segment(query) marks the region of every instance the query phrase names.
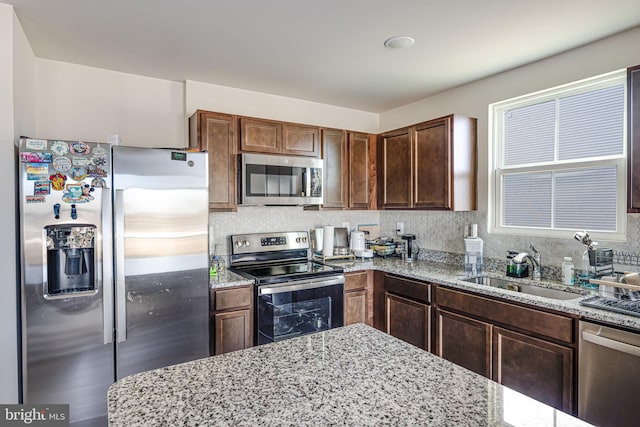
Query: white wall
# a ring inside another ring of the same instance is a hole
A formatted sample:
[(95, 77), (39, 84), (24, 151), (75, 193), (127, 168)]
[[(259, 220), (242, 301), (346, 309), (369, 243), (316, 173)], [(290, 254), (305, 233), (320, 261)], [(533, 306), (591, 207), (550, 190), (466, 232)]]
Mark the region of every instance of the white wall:
[(385, 131), (453, 113), (457, 113), (478, 118), (478, 201), (480, 210), (487, 210), (488, 152), (488, 104), (499, 101), (631, 66), (640, 64), (640, 27), (633, 29), (611, 37), (562, 54), (453, 89), (408, 105), (385, 112), (380, 117), (380, 130)]
[(36, 111), (35, 74), (35, 67), (36, 59), (33, 51), (23, 31), (20, 23), (14, 13), (14, 38), (13, 42), (14, 48), (13, 54), (14, 68), (13, 82), (14, 96), (14, 132), (16, 137), (32, 135), (36, 130)]
[(184, 112), (184, 87), (182, 83), (38, 58), (36, 64), (37, 128), (34, 137), (58, 139), (81, 140), (96, 142), (106, 142), (108, 134), (119, 134), (123, 145), (146, 147), (187, 147), (186, 124)]
[(193, 81), (186, 81), (185, 88), (185, 109), (187, 117), (191, 115), (198, 109), (276, 120), (315, 125), (369, 133), (378, 133), (378, 115), (373, 113), (291, 98)]
[(0, 288), (2, 295), (0, 299), (0, 349), (0, 403), (18, 403), (18, 347), (17, 324), (17, 297), (15, 235), (15, 166), (14, 131), (16, 124), (21, 122), (14, 114), (14, 77), (22, 71), (22, 67), (14, 65), (14, 43), (19, 54), (28, 53), (23, 51), (25, 38), (11, 6), (0, 4), (0, 181), (4, 183), (0, 188), (0, 200), (4, 200), (5, 208), (0, 210), (0, 223), (5, 224), (0, 246), (0, 269), (3, 273)]

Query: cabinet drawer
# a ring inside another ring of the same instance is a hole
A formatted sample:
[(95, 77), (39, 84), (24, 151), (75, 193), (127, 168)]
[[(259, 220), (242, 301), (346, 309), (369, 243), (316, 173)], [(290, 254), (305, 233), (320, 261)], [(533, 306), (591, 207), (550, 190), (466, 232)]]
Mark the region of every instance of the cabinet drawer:
[(520, 306), (442, 287), (436, 287), (435, 302), (440, 307), (446, 307), (466, 314), (484, 319), (491, 322), (509, 326), (568, 343), (574, 343), (574, 319), (556, 314), (545, 312), (530, 308)]
[(352, 273), (345, 274), (345, 278), (344, 289), (345, 292), (357, 290), (362, 290), (367, 288), (368, 276), (367, 271)]
[(431, 287), (429, 283), (414, 280), (391, 275), (385, 275), (384, 282), (384, 288), (386, 291), (427, 303), (431, 303)]
[(253, 298), (253, 286), (244, 287), (216, 290), (214, 297), (214, 310), (217, 311), (249, 306), (252, 304)]

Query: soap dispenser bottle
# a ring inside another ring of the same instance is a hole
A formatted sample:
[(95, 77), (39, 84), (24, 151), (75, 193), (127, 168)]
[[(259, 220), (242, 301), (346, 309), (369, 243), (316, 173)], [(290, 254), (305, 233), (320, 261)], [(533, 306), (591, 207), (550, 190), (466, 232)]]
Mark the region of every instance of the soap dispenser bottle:
[(464, 239), (465, 249), (465, 263), (464, 268), (466, 277), (478, 276), (482, 273), (483, 255), (483, 240), (477, 236), (477, 224), (465, 225), (465, 235)]

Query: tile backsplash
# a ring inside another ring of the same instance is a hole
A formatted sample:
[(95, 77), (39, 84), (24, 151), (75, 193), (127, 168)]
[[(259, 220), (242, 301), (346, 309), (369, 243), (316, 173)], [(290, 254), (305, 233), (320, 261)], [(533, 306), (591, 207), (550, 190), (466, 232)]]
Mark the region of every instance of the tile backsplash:
[[(572, 238), (572, 233), (565, 238), (537, 238), (492, 234), (487, 234), (487, 216), (485, 211), (455, 212), (431, 211), (333, 211), (329, 210), (311, 211), (298, 206), (285, 207), (267, 206), (240, 206), (237, 212), (223, 213), (210, 213), (210, 243), (212, 251), (217, 244), (216, 252), (221, 255), (230, 254), (228, 236), (232, 234), (279, 231), (302, 231), (325, 225), (341, 226), (347, 222), (353, 229), (359, 224), (380, 224), (382, 236), (395, 237), (396, 222), (403, 222), (405, 233), (415, 234), (418, 245), (427, 252), (436, 252), (453, 254), (449, 259), (456, 260), (462, 259), (454, 255), (464, 253), (463, 233), (464, 225), (471, 223), (478, 224), (478, 234), (484, 241), (484, 257), (503, 262), (507, 250), (528, 251), (529, 243), (533, 243), (541, 253), (543, 266), (552, 267), (560, 267), (564, 256), (571, 256), (578, 269), (583, 250), (583, 246)], [(640, 253), (640, 215), (628, 214), (627, 219), (627, 242), (600, 242), (600, 247), (610, 247), (619, 252), (632, 253)], [(635, 266), (626, 270), (639, 271), (640, 267)]]
[(237, 212), (223, 213), (209, 213), (209, 223), (210, 245), (211, 251), (217, 244), (217, 253), (226, 255), (230, 253), (228, 236), (235, 234), (263, 232), (294, 231), (308, 231), (314, 228), (326, 225), (341, 226), (348, 221), (350, 228), (355, 228), (359, 224), (379, 224), (379, 211), (339, 211), (323, 210), (319, 211), (305, 210), (299, 206), (240, 206)]

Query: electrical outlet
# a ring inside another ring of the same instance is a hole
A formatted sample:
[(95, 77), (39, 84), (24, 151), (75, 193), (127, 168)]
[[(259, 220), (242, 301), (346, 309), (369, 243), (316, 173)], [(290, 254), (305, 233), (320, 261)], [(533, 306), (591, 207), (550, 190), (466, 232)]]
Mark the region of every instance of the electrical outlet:
[(404, 223), (402, 222), (397, 222), (396, 225), (396, 234), (400, 235), (404, 234)]

